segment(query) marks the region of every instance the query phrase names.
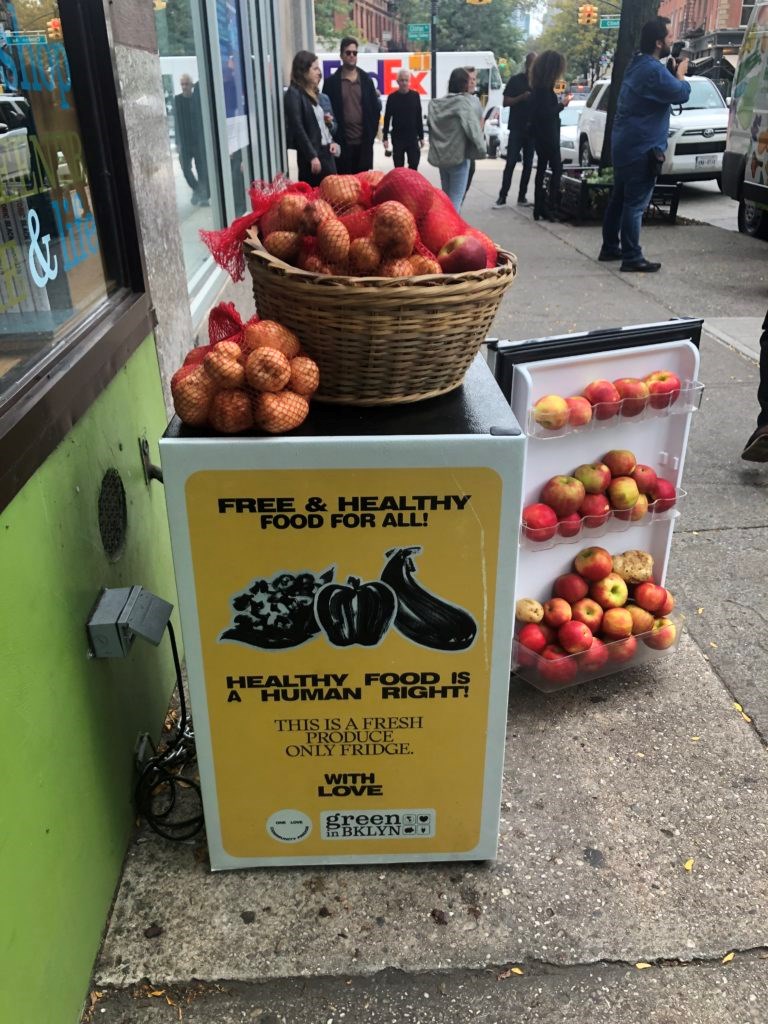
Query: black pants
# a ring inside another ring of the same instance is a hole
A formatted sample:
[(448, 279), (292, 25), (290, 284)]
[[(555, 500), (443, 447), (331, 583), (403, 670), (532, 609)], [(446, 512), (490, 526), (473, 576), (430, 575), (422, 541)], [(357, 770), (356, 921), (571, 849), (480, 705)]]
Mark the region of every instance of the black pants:
[(330, 153), (330, 148), (326, 146), (321, 148), (318, 157), (321, 163), (321, 171), (319, 175), (314, 175), (311, 170), (311, 161), (305, 160), (300, 156), (298, 158), (298, 172), (299, 180), (307, 183), (314, 187), (320, 184), (323, 179), (329, 175), (337, 173), (337, 167), (335, 159)]
[(342, 143), (340, 156), (336, 160), (337, 172), (341, 174), (352, 174), (373, 169), (373, 143), (366, 144), (348, 145)]
[[(192, 190), (195, 197), (204, 200), (209, 199), (209, 191), (207, 165), (204, 151), (185, 151), (179, 151), (179, 160), (183, 175), (187, 183)], [(197, 177), (192, 170), (193, 160)]]
[(499, 195), (500, 199), (506, 200), (511, 185), (514, 169), (522, 153), (522, 170), (517, 197), (522, 200), (526, 197), (532, 169), (535, 146), (534, 142), (527, 132), (514, 126), (514, 128), (510, 128), (506, 158)]
[(408, 140), (397, 138), (393, 136), (392, 141), (393, 162), (395, 167), (401, 167), (405, 166), (405, 158), (407, 157), (409, 168), (417, 170), (419, 165), (421, 152), (418, 139)]
[(767, 312), (763, 325), (763, 331), (761, 335), (760, 343), (759, 378), (758, 395), (758, 399), (760, 406), (760, 411), (758, 417), (757, 426), (763, 426), (768, 425), (768, 314)]
[[(535, 146), (537, 165), (535, 180), (535, 189), (534, 212), (543, 215), (558, 208), (559, 204), (560, 182), (562, 175), (562, 164), (560, 156), (559, 145), (554, 145), (550, 143), (537, 140)], [(548, 166), (551, 170), (551, 175), (548, 196), (544, 186), (545, 173)]]

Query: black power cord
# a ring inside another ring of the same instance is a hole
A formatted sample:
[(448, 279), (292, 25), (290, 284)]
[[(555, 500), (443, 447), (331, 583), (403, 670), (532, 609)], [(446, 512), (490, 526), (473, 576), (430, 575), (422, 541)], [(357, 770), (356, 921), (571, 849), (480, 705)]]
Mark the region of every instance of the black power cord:
[[(181, 666), (173, 627), (169, 620), (167, 627), (174, 661), (179, 699), (179, 721), (175, 737), (158, 753), (150, 737), (146, 737), (155, 754), (145, 761), (137, 760), (138, 777), (134, 797), (136, 811), (158, 835), (170, 840), (181, 841), (194, 837), (203, 828), (202, 797), (199, 783), (183, 774), (185, 768), (196, 763), (196, 750), (192, 725), (188, 717), (182, 679)], [(187, 818), (173, 819), (172, 815), (181, 801), (183, 790), (194, 791), (200, 811)]]

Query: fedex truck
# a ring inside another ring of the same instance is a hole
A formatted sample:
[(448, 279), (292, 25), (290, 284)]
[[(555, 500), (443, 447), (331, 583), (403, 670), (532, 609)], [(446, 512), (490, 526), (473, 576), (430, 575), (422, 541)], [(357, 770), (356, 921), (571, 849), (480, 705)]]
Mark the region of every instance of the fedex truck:
[[(426, 120), (427, 108), (431, 95), (431, 54), (427, 52), (373, 53), (360, 51), (358, 57), (358, 66), (371, 75), (383, 101), (391, 93), (397, 90), (397, 73), (403, 66), (411, 70), (411, 88), (418, 93), (421, 99), (423, 116)], [(437, 52), (437, 72), (436, 95), (441, 97), (447, 93), (449, 76), (454, 69), (460, 67), (474, 67), (477, 72), (477, 93), (484, 111), (490, 102), (497, 107), (502, 105), (503, 85), (494, 54), (490, 51)], [(338, 53), (318, 54), (324, 79), (328, 78), (342, 63)]]

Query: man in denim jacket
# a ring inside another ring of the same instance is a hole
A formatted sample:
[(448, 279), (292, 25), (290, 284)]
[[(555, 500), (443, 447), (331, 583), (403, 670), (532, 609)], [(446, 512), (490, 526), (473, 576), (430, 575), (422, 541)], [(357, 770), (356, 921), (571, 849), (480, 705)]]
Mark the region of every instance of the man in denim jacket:
[(603, 219), (603, 240), (599, 261), (622, 260), (620, 270), (630, 272), (656, 272), (662, 264), (644, 259), (639, 239), (642, 217), (651, 197), (659, 169), (654, 160), (653, 150), (664, 152), (667, 147), (671, 105), (685, 103), (690, 95), (690, 84), (684, 79), (689, 60), (680, 60), (673, 75), (660, 60), (670, 54), (668, 19), (659, 17), (646, 23), (641, 30), (640, 47), (626, 71), (621, 87), (612, 134), (612, 157), (615, 184)]

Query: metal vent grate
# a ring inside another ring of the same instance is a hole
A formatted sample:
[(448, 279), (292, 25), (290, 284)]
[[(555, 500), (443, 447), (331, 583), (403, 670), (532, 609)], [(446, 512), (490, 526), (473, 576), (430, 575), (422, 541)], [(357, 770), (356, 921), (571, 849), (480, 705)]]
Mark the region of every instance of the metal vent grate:
[(102, 479), (98, 501), (98, 523), (103, 549), (111, 562), (119, 559), (124, 549), (127, 523), (127, 509), (125, 492), (122, 480), (116, 469), (108, 469)]

